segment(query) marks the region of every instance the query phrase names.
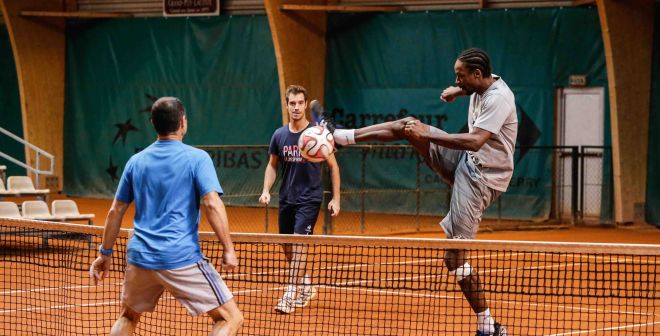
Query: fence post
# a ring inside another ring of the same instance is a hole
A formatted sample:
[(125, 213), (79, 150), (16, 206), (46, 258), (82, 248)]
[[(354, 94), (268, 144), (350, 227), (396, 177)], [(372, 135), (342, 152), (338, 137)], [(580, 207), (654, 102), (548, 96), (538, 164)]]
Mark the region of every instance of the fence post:
[(584, 197), (585, 181), (584, 177), (585, 173), (584, 174), (585, 164), (585, 147), (581, 145), (580, 150), (580, 154), (579, 158), (580, 162), (580, 180), (579, 203), (579, 219), (580, 223), (584, 223)]
[(268, 233), (269, 227), (269, 204), (266, 204), (265, 207), (265, 226), (264, 233)]
[(328, 196), (332, 193), (330, 191), (324, 190), (323, 193), (322, 203), (324, 218), (324, 227), (323, 231), (324, 235), (331, 235), (333, 232), (332, 217), (330, 212), (328, 209), (328, 204), (331, 197), (332, 196)]
[(420, 224), (421, 226), (420, 219), (420, 165), (421, 159), (419, 155), (416, 155), (416, 190), (415, 188), (416, 194), (416, 208), (415, 212), (416, 230), (418, 233), (420, 230)]
[(571, 168), (572, 176), (571, 181), (572, 179), (571, 192), (571, 208), (572, 224), (575, 224), (577, 222), (578, 202), (578, 146), (571, 146)]
[(365, 197), (366, 191), (365, 193), (366, 179), (366, 163), (367, 149), (364, 148), (360, 150), (362, 155), (361, 170), (361, 181), (360, 196), (361, 200), (360, 213), (360, 223), (361, 233), (365, 233), (365, 221), (366, 223), (365, 214)]

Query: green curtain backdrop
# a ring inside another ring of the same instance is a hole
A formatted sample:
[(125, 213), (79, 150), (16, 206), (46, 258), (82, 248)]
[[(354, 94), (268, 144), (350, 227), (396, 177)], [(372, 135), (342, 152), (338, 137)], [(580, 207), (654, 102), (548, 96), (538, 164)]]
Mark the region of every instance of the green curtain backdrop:
[[(20, 97), (14, 58), (8, 32), (5, 25), (0, 25), (0, 104), (1, 108), (0, 117), (0, 127), (1, 127), (22, 138), (23, 136), (22, 120), (20, 104)], [(0, 134), (0, 151), (22, 162), (25, 162), (25, 153), (23, 145), (3, 134)], [(5, 159), (0, 158), (0, 165), (7, 165), (7, 176), (16, 175), (26, 175), (26, 170)]]
[(660, 145), (657, 140), (660, 139), (660, 38), (660, 4), (656, 3), (655, 10), (655, 18), (653, 54), (653, 63), (651, 101), (650, 123), (649, 132), (648, 155), (647, 186), (646, 215), (646, 221), (660, 227), (660, 177), (657, 173), (660, 169)]
[[(451, 104), (442, 103), (438, 98), (441, 91), (454, 82), (453, 64), (460, 51), (473, 46), (482, 48), (489, 52), (495, 73), (502, 76), (515, 93), (520, 123), (517, 146), (554, 145), (555, 88), (568, 86), (568, 77), (572, 74), (587, 75), (589, 86), (607, 86), (606, 69), (598, 14), (596, 8), (549, 8), (537, 9), (427, 12), (395, 14), (339, 14), (330, 16), (328, 31), (328, 58), (326, 86), (326, 101), (337, 122), (348, 128), (361, 127), (410, 115), (450, 132), (458, 132), (466, 127), (468, 100), (464, 99)], [(516, 153), (516, 167), (513, 180), (508, 192), (502, 197), (500, 207), (491, 207), (486, 216), (494, 216), (499, 210), (504, 218), (547, 219), (551, 206), (553, 171), (550, 151), (524, 149)], [(415, 159), (393, 157), (366, 170), (369, 177), (376, 185), (388, 183), (404, 188), (414, 187), (413, 176), (402, 161)], [(403, 202), (410, 208), (416, 196), (410, 193), (406, 200), (383, 197), (377, 203), (384, 212)], [(420, 188), (438, 190), (448, 188), (427, 169)], [(429, 204), (421, 210), (429, 213), (446, 212), (446, 207)], [(353, 170), (354, 160), (343, 160), (339, 154), (342, 171)], [(609, 116), (603, 125), (609, 145)], [(603, 179), (610, 185), (611, 176)]]
[[(516, 94), (520, 125), (515, 174), (509, 190), (485, 215), (519, 219), (545, 220), (551, 209), (553, 170), (551, 151), (544, 149), (526, 150), (524, 146), (554, 146), (555, 91), (557, 87), (566, 87), (571, 74), (587, 75), (589, 86), (607, 87), (606, 68), (597, 9), (581, 7), (535, 9), (419, 12), (398, 14), (333, 14), (329, 16), (325, 103), (337, 122), (347, 127), (360, 127), (411, 115), (450, 132), (458, 132), (466, 127), (467, 99), (446, 105), (438, 100), (439, 93), (454, 81), (453, 64), (459, 51), (477, 45), (490, 53), (495, 72), (503, 77)], [(67, 89), (65, 123), (65, 192), (75, 195), (112, 197), (125, 162), (132, 154), (149, 145), (156, 138), (148, 120), (148, 109), (156, 96), (170, 95), (179, 96), (188, 108), (189, 134), (185, 141), (194, 145), (236, 145), (267, 144), (275, 128), (281, 126), (277, 68), (266, 16), (221, 16), (213, 18), (181, 19), (128, 19), (69, 22), (67, 37)], [(413, 192), (395, 192), (416, 188), (416, 156), (387, 151), (370, 153), (364, 162), (364, 180), (362, 174), (363, 155), (343, 148), (337, 155), (342, 170), (342, 190), (387, 189), (394, 192), (371, 193), (363, 200), (348, 194), (341, 204), (346, 211), (357, 210), (364, 201), (368, 211), (410, 213), (439, 214), (446, 212), (447, 186), (423, 164), (420, 168), (420, 196)], [(223, 188), (230, 194), (252, 194), (260, 192), (267, 155), (263, 150), (208, 150), (215, 162)], [(611, 172), (605, 168), (603, 199), (604, 216), (611, 212)], [(606, 101), (605, 135), (609, 146), (609, 108)], [(247, 196), (240, 204), (255, 204), (256, 198)]]
[[(155, 141), (155, 133), (149, 122), (149, 108), (156, 98), (162, 96), (178, 96), (186, 106), (189, 126), (185, 142), (192, 145), (264, 144), (269, 142), (273, 130), (281, 125), (278, 77), (270, 31), (266, 16), (222, 16), (213, 18), (149, 19), (120, 19), (116, 20), (69, 22), (67, 29), (67, 73), (65, 127), (65, 193), (95, 197), (111, 197), (128, 157)], [(266, 155), (229, 152), (212, 152), (224, 190), (236, 193), (247, 187), (244, 181), (254, 179), (251, 185), (261, 186)]]

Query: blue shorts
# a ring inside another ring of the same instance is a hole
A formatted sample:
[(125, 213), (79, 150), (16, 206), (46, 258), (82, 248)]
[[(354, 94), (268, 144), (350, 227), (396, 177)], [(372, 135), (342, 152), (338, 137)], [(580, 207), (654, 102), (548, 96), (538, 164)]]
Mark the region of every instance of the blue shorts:
[(286, 204), (280, 203), (279, 208), (279, 218), (278, 216), (279, 230), (279, 234), (291, 234), (312, 235), (320, 209), (321, 203), (297, 204)]

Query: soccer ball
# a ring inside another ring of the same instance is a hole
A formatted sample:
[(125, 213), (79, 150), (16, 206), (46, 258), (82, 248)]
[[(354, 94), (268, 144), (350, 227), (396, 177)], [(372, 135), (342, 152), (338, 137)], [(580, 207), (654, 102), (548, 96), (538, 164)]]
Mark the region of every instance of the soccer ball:
[(323, 126), (314, 126), (308, 128), (302, 132), (299, 139), (298, 146), (302, 157), (311, 162), (317, 163), (324, 161), (333, 153), (335, 146), (333, 135)]

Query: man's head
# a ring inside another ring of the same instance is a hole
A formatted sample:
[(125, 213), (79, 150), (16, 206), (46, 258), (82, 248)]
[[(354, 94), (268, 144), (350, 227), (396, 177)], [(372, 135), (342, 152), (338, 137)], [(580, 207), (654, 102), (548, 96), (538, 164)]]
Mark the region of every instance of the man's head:
[(172, 97), (161, 97), (152, 105), (151, 112), (151, 121), (158, 135), (162, 136), (176, 134), (180, 129), (183, 133), (180, 135), (185, 135), (187, 128), (187, 122), (185, 114), (185, 109), (182, 103), (178, 98)]
[(290, 120), (293, 121), (297, 121), (302, 119), (306, 117), (305, 113), (307, 106), (307, 92), (305, 88), (301, 86), (295, 85), (290, 85), (287, 89), (285, 95), (286, 102)]
[(462, 52), (458, 57), (455, 63), (456, 85), (469, 93), (477, 92), (481, 93), (489, 86), (492, 73), (492, 69), (490, 59), (486, 52), (477, 48), (471, 48)]

